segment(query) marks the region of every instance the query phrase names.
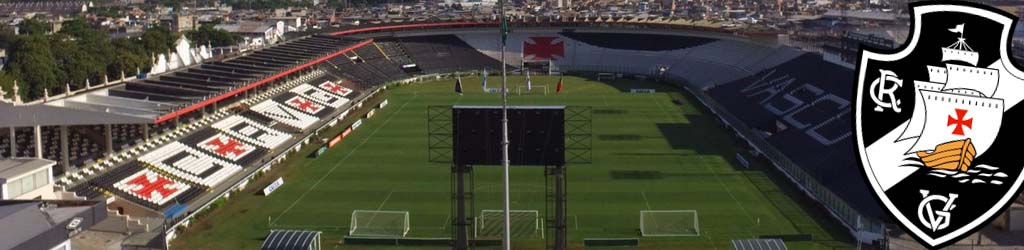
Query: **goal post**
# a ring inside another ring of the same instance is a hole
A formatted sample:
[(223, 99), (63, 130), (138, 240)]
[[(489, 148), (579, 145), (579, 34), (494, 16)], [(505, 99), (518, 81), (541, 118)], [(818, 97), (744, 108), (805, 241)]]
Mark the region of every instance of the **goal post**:
[(546, 95), (548, 94), (548, 89), (546, 85), (540, 85), (536, 86), (532, 86), (532, 88), (527, 90), (526, 86), (517, 86), (517, 91), (516, 91), (518, 95), (529, 94), (538, 89), (543, 89), (543, 94)]
[[(517, 238), (523, 238), (539, 236), (543, 238), (543, 222), (539, 214), (538, 210), (510, 210), (511, 236)], [(478, 238), (499, 238), (503, 236), (504, 226), (505, 221), (504, 216), (504, 210), (481, 210), (480, 215), (473, 220), (475, 220), (474, 235)]]
[(642, 236), (647, 237), (694, 236), (699, 236), (700, 234), (698, 218), (698, 214), (696, 210), (640, 210), (640, 228)]
[(409, 217), (408, 211), (390, 211), (368, 210), (354, 210), (352, 213), (349, 231), (349, 236), (364, 236), (387, 237), (405, 237), (410, 230)]

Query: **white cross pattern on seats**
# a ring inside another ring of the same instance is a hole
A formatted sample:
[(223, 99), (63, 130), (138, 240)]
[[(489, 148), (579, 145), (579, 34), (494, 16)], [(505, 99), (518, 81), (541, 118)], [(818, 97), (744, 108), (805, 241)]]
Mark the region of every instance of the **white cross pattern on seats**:
[[(209, 187), (215, 186), (243, 168), (241, 166), (227, 162), (178, 142), (171, 142), (171, 143), (155, 150), (139, 158), (139, 160), (185, 180)], [(221, 167), (205, 177), (200, 175), (216, 167)], [(165, 161), (173, 158), (181, 158), (169, 164)]]
[(239, 115), (232, 115), (213, 125), (214, 128), (227, 134), (248, 143), (256, 145), (268, 149), (272, 149), (284, 143), (292, 137), (289, 135), (262, 125), (244, 117)]
[(219, 155), (233, 161), (237, 161), (251, 152), (257, 147), (240, 142), (237, 140), (221, 133), (219, 133), (199, 143), (197, 146), (211, 153)]
[(305, 129), (317, 122), (319, 118), (309, 115), (293, 109), (287, 105), (280, 104), (273, 100), (267, 100), (252, 107), (251, 109), (270, 118), (296, 128)]
[(333, 108), (338, 108), (345, 104), (349, 102), (349, 100), (321, 89), (308, 85), (303, 84), (295, 87), (289, 91), (301, 96), (325, 105), (329, 106)]

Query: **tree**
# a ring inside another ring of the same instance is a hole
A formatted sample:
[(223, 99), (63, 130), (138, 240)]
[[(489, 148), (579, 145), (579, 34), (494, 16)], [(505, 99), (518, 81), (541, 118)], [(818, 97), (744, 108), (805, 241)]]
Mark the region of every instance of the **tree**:
[(73, 19), (62, 23), (62, 28), (58, 33), (64, 34), (79, 38), (87, 36), (98, 35), (99, 32), (82, 19)]
[(34, 34), (25, 36), (18, 40), (14, 47), (13, 52), (10, 56), (11, 60), (8, 64), (13, 75), (17, 78), (22, 80), (27, 88), (25, 95), (29, 100), (38, 98), (43, 96), (44, 89), (55, 89), (58, 81), (54, 61), (54, 55), (50, 47), (50, 40), (41, 34)]
[(188, 39), (198, 45), (204, 45), (208, 43), (215, 47), (229, 46), (237, 44), (241, 37), (237, 35), (224, 30), (214, 28), (214, 25), (209, 24), (205, 24), (193, 31), (187, 31), (185, 34)]
[(158, 54), (165, 53), (173, 48), (174, 43), (177, 39), (177, 35), (166, 27), (162, 26), (155, 26), (147, 29), (141, 37), (141, 42), (147, 54)]
[(107, 66), (113, 61), (114, 49), (107, 37), (106, 33), (94, 28), (81, 19), (64, 22), (64, 28), (53, 37), (60, 40), (52, 43), (58, 65), (64, 76), (58, 75), (62, 83), (71, 83), (76, 88), (84, 87), (84, 83), (86, 79), (96, 82), (102, 79), (102, 75), (107, 73)]
[[(18, 79), (10, 74), (4, 71), (0, 71), (0, 89), (3, 89), (4, 95), (0, 97), (1, 98), (9, 99), (13, 99), (14, 95), (13, 90), (13, 85)], [(19, 88), (21, 89), (25, 89), (23, 82), (18, 82)], [(22, 95), (23, 99), (26, 96)]]
[(129, 75), (134, 73), (136, 69), (145, 70), (151, 66), (151, 59), (150, 55), (143, 46), (140, 39), (120, 38), (112, 40), (111, 44), (115, 51), (111, 62), (108, 66), (107, 73), (111, 76), (111, 80), (120, 77), (120, 73), (124, 72)]
[[(62, 35), (55, 35), (51, 41), (54, 61), (57, 67), (56, 76), (56, 85), (62, 87), (66, 82), (77, 88), (83, 87), (86, 79), (98, 75), (102, 72), (105, 67), (105, 61), (94, 61), (87, 51), (75, 41), (67, 38)], [(62, 94), (63, 90), (57, 92)]]
[(51, 31), (51, 27), (48, 25), (33, 18), (29, 19), (24, 19), (19, 25), (19, 33), (29, 35), (41, 34), (45, 34)]
[[(64, 23), (62, 31), (52, 34), (48, 34), (39, 27), (49, 27), (37, 22), (27, 20), (23, 25), (26, 29), (26, 35), (15, 35), (0, 32), (0, 45), (7, 45), (10, 60), (4, 71), (0, 71), (0, 86), (9, 92), (11, 84), (17, 79), (23, 100), (33, 100), (42, 97), (44, 89), (53, 94), (63, 93), (65, 83), (70, 83), (74, 89), (83, 88), (86, 80), (96, 83), (101, 83), (105, 75), (112, 76), (110, 80), (117, 79), (122, 71), (130, 75), (135, 73), (137, 69), (146, 70), (150, 67), (152, 55), (167, 53), (171, 49), (179, 35), (164, 27), (154, 27), (147, 29), (141, 37), (109, 39), (105, 32), (93, 27), (83, 20), (73, 20)], [(211, 33), (214, 41), (225, 40), (215, 33)]]

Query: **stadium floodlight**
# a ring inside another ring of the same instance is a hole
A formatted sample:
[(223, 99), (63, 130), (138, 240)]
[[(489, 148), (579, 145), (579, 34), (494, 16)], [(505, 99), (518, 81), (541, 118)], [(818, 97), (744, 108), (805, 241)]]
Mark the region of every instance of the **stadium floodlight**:
[[(510, 236), (520, 238), (541, 236), (543, 239), (543, 226), (542, 219), (539, 215), (538, 210), (510, 210), (509, 214)], [(475, 224), (474, 236), (477, 238), (495, 238), (502, 237), (505, 224), (504, 210), (481, 210), (480, 216), (474, 218)]]
[(698, 214), (696, 210), (640, 210), (640, 228), (642, 236), (647, 237), (696, 236), (700, 235), (698, 219)]
[(351, 217), (351, 221), (349, 233), (350, 236), (396, 237), (405, 237), (410, 230), (409, 217), (408, 211), (390, 211), (368, 210), (353, 210)]

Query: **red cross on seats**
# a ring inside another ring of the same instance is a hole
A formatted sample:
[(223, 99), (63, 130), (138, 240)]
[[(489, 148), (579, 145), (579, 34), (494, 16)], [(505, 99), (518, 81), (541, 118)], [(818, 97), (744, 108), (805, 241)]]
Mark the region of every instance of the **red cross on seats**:
[(948, 116), (947, 121), (947, 126), (956, 125), (952, 133), (952, 134), (961, 136), (965, 135), (964, 132), (963, 127), (972, 128), (973, 118), (965, 119), (966, 114), (969, 110), (961, 109), (955, 109), (956, 117)]
[(305, 100), (303, 100), (299, 98), (294, 99), (289, 102), (296, 105), (293, 106), (303, 111), (309, 112), (313, 112), (318, 109), (319, 109), (313, 102)]
[(551, 59), (555, 59), (564, 57), (564, 42), (560, 41), (553, 41), (558, 37), (531, 37), (529, 38), (535, 42), (531, 43), (524, 41), (523, 48), (523, 52), (524, 56), (533, 56), (534, 59), (542, 60)]
[(342, 86), (332, 83), (328, 82), (324, 84), (323, 87), (333, 93), (343, 93), (344, 86), (343, 88)]
[(176, 184), (174, 182), (161, 176), (157, 175), (154, 181), (150, 181), (146, 174), (141, 174), (126, 183), (132, 185), (138, 185), (142, 187), (130, 191), (148, 200), (153, 200), (152, 193), (157, 192), (163, 197), (167, 197), (178, 191), (179, 189), (168, 187), (168, 185)]
[(215, 146), (214, 152), (222, 156), (226, 156), (230, 153), (237, 156), (242, 154), (246, 152), (242, 147), (243, 145), (238, 141), (228, 138), (226, 143), (220, 139), (222, 138), (216, 138), (206, 143), (206, 145)]

